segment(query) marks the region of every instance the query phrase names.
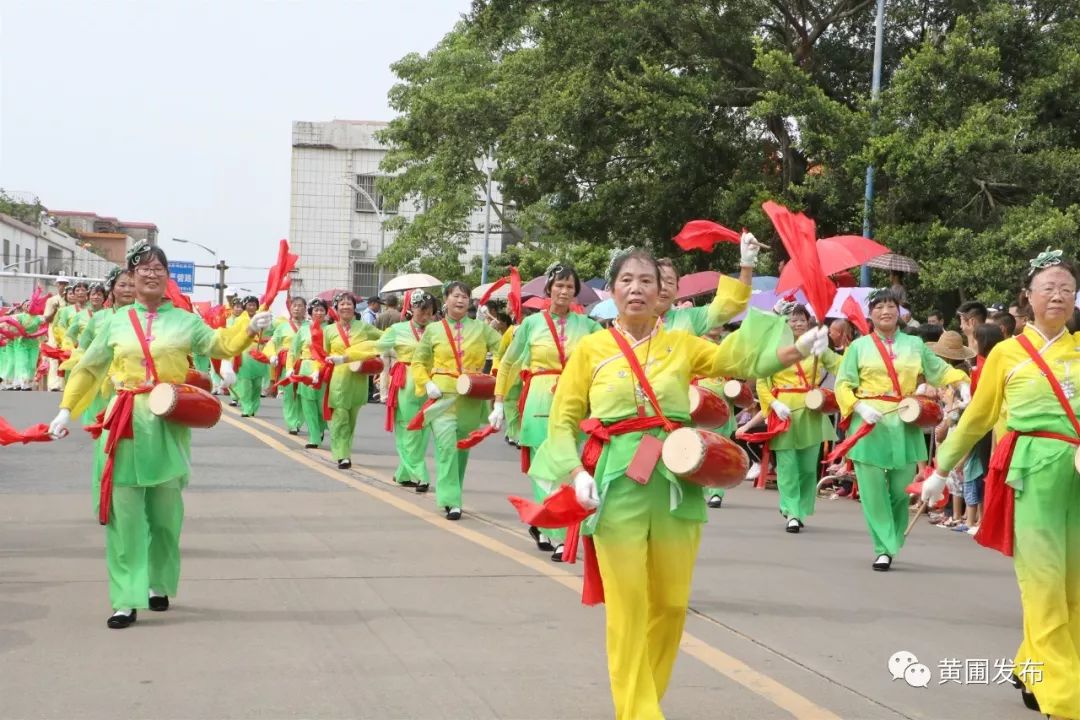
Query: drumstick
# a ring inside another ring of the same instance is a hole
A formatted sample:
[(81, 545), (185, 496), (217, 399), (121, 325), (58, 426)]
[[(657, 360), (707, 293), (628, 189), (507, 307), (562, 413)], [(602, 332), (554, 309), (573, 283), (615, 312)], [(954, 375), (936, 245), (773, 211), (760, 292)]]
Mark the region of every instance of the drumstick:
[(926, 509), (928, 502), (925, 500), (921, 500), (917, 507), (916, 511), (909, 523), (904, 533), (905, 539), (911, 531), (918, 520)]

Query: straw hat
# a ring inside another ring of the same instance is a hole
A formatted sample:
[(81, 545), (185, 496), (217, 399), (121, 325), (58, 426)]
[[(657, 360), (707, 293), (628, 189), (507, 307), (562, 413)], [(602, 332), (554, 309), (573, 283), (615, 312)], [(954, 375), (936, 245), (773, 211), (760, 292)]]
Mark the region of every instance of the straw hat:
[(951, 360), (969, 360), (975, 357), (977, 353), (963, 344), (963, 338), (957, 331), (945, 331), (937, 342), (933, 342), (927, 343), (927, 347), (933, 352), (940, 357)]

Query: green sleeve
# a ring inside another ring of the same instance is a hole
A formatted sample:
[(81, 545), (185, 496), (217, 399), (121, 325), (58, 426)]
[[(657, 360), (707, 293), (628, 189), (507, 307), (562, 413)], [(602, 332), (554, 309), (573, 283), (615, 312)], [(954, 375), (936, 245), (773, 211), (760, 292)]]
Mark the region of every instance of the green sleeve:
[(501, 342), (501, 337), (497, 331), (489, 325), (484, 325), (483, 330), (488, 352), (492, 353), (493, 356), (498, 353)]
[(379, 353), (383, 354), (391, 352), (395, 349), (396, 343), (396, 337), (399, 325), (395, 324), (386, 329), (378, 338), (376, 342), (376, 348)]
[(916, 338), (920, 350), (923, 374), (928, 383), (936, 387), (940, 387), (958, 382), (968, 381), (968, 375), (962, 371), (951, 366), (932, 352), (921, 340)]

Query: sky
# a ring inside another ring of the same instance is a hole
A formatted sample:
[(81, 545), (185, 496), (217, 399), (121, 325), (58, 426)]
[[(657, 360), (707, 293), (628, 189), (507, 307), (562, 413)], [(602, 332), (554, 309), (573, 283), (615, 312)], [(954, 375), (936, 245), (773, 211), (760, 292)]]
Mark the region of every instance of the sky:
[[(211, 264), (215, 259), (196, 247), (170, 242), (174, 236), (206, 244), (233, 266), (267, 267), (273, 262), (278, 239), (288, 235), (292, 120), (389, 120), (393, 115), (385, 97), (395, 80), (389, 65), (408, 53), (429, 51), (470, 7), (470, 0), (29, 0), (0, 0), (0, 188), (37, 195), (49, 209), (91, 211), (125, 220), (157, 223), (161, 248), (173, 259)], [(229, 284), (263, 284), (265, 270), (230, 270)], [(196, 282), (214, 282), (214, 271), (202, 270)]]

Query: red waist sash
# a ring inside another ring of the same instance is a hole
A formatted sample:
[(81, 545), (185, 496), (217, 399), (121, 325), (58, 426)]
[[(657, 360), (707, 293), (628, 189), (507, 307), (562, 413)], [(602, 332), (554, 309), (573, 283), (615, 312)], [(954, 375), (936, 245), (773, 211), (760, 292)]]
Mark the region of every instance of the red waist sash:
[(393, 432), (399, 400), (399, 392), (406, 387), (408, 369), (411, 363), (398, 361), (394, 363), (389, 374), (388, 392), (386, 400), (386, 413), (385, 428), (386, 432)]
[(126, 439), (133, 439), (133, 411), (136, 396), (150, 392), (152, 385), (135, 389), (118, 389), (117, 396), (111, 412), (105, 411), (98, 415), (96, 423), (85, 428), (96, 440), (103, 430), (108, 430), (109, 434), (105, 444), (106, 461), (101, 475), (99, 501), (99, 524), (104, 525), (108, 524), (113, 487), (113, 475), (116, 450), (120, 441)]

